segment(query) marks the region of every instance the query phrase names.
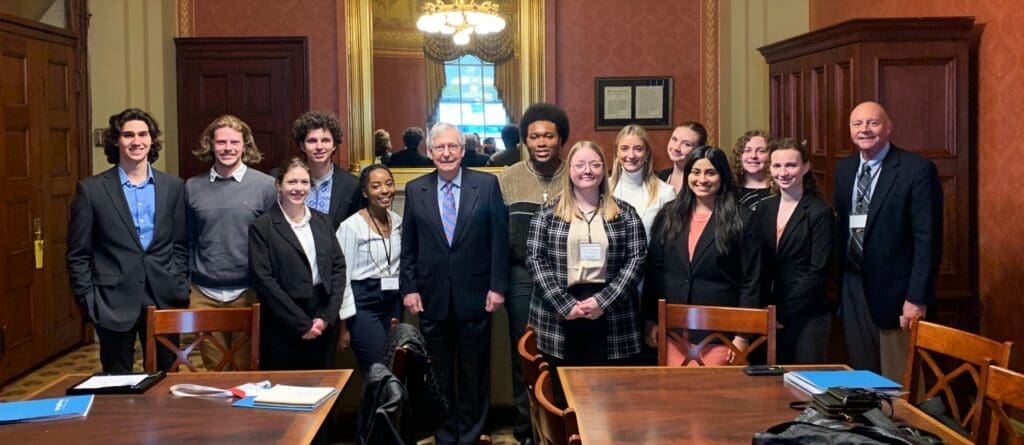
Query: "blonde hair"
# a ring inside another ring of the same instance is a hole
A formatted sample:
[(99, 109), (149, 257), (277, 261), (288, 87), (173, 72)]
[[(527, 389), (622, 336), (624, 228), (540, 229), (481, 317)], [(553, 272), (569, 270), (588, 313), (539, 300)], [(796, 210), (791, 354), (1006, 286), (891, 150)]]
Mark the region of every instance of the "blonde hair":
[(613, 149), (614, 157), (613, 166), (610, 179), (610, 190), (614, 191), (622, 175), (623, 168), (620, 164), (618, 153), (619, 146), (622, 139), (627, 136), (632, 135), (637, 136), (642, 142), (645, 147), (646, 153), (646, 157), (644, 164), (641, 168), (642, 172), (643, 182), (647, 190), (648, 196), (647, 206), (653, 205), (657, 202), (659, 185), (660, 179), (653, 173), (653, 156), (648, 135), (644, 128), (639, 125), (631, 124), (622, 128), (616, 137)]
[[(605, 157), (600, 146), (593, 142), (584, 140), (578, 142), (572, 146), (566, 158), (566, 162), (569, 166), (569, 172), (562, 176), (561, 196), (554, 208), (554, 214), (569, 224), (575, 218), (584, 218), (583, 214), (579, 211), (574, 193), (574, 185), (571, 178), (572, 158), (578, 152), (584, 150), (590, 150), (595, 152), (605, 165)], [(610, 192), (609, 181), (606, 171), (599, 186), (599, 196), (601, 197), (599, 207), (605, 221), (611, 221), (618, 218), (620, 209)]]
[(200, 139), (200, 146), (191, 152), (204, 162), (208, 162), (213, 160), (213, 139), (215, 131), (221, 128), (229, 128), (239, 132), (242, 136), (244, 149), (242, 155), (242, 162), (248, 165), (257, 164), (262, 161), (262, 154), (256, 145), (252, 131), (246, 123), (237, 117), (232, 115), (222, 115), (213, 120), (204, 130)]

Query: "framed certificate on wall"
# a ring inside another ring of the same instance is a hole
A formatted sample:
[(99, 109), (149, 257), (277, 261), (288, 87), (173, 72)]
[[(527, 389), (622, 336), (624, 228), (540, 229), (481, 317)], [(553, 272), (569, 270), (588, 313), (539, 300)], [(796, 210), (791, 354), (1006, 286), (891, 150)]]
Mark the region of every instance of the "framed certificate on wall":
[(629, 124), (637, 124), (649, 129), (671, 128), (672, 116), (672, 77), (629, 77), (595, 78), (595, 130), (618, 130)]

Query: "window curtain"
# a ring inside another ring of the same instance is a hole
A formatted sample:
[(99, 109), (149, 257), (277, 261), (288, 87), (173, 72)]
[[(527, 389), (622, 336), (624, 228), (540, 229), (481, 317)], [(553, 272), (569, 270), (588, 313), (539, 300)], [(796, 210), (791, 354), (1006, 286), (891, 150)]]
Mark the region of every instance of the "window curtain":
[(511, 32), (507, 28), (501, 32), (487, 35), (473, 35), (469, 44), (463, 46), (455, 45), (450, 35), (425, 35), (423, 49), (425, 57), (428, 128), (437, 122), (437, 111), (442, 91), (446, 84), (444, 65), (445, 61), (454, 60), (464, 55), (470, 54), (478, 57), (482, 60), (494, 64), (495, 74), (494, 81), (498, 96), (505, 106), (509, 122), (516, 122), (520, 113), (520, 85), (518, 71), (514, 56), (514, 44)]

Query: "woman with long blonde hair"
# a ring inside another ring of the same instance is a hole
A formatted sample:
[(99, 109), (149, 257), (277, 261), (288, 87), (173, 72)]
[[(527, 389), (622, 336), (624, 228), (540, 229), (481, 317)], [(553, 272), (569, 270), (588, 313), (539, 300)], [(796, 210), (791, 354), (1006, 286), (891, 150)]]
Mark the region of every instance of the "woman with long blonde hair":
[(613, 196), (624, 201), (633, 207), (642, 220), (646, 233), (650, 237), (650, 229), (658, 212), (665, 204), (674, 199), (676, 194), (672, 187), (658, 178), (653, 171), (653, 158), (647, 132), (639, 125), (631, 124), (624, 127), (618, 134), (615, 141), (615, 158), (611, 173), (610, 184)]

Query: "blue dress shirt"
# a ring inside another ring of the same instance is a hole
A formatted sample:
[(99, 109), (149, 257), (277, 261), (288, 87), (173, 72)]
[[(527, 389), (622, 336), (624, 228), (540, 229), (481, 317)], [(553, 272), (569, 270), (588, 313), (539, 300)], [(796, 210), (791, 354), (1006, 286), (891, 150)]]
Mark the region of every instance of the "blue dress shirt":
[(151, 167), (147, 165), (147, 179), (138, 185), (132, 184), (124, 170), (118, 165), (118, 174), (131, 216), (139, 237), (143, 250), (147, 250), (152, 240), (155, 224), (155, 187)]

